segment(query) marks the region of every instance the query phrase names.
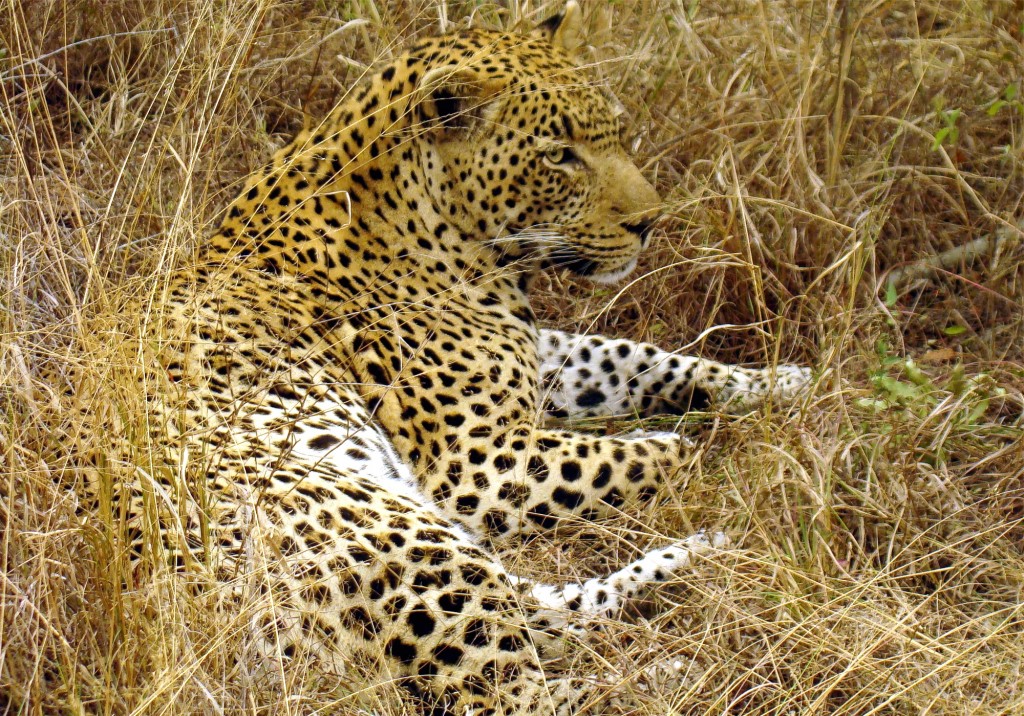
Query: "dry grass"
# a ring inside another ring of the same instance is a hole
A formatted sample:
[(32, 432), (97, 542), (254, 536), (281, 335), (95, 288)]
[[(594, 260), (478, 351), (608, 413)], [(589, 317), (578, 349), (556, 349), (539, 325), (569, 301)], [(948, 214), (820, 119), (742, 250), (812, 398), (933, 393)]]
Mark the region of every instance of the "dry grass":
[[(628, 107), (638, 151), (664, 193), (672, 220), (635, 282), (610, 292), (552, 275), (536, 302), (548, 323), (646, 339), (731, 361), (812, 363), (821, 372), (813, 392), (795, 412), (697, 421), (705, 449), (658, 511), (579, 534), (569, 545), (532, 544), (529, 563), (566, 576), (581, 562), (628, 558), (631, 543), (716, 525), (730, 530), (741, 545), (657, 597), (660, 606), (602, 633), (585, 668), (621, 673), (625, 707), (647, 714), (1012, 714), (1024, 712), (1024, 419), (1024, 57), (1022, 0), (639, 0), (627, 4), (591, 0), (593, 62)], [(161, 276), (200, 243), (241, 178), (309, 116), (321, 116), (371, 62), (407, 38), (436, 30), (443, 3), (424, 0), (251, 0), (8, 0), (0, 5), (0, 562), (0, 713), (347, 713), (389, 697), (383, 686), (352, 698), (350, 687), (299, 666), (270, 681), (252, 678), (243, 647), (244, 615), (188, 590), (156, 568), (141, 578), (124, 558), (114, 511), (78, 514), (71, 488), (89, 463), (108, 479), (121, 479), (145, 462), (144, 411), (131, 389), (137, 359), (117, 331), (117, 310), (132, 297), (158, 297)], [(888, 285), (888, 273), (983, 237), (1003, 237), (997, 252)], [(690, 680), (679, 689), (638, 690), (636, 670), (665, 657), (690, 664)], [(514, 19), (496, 3), (449, 1), (447, 19), (510, 24)], [(128, 457), (111, 448), (111, 432), (121, 432), (138, 451)], [(546, 16), (540, 3), (512, 2), (526, 20)]]

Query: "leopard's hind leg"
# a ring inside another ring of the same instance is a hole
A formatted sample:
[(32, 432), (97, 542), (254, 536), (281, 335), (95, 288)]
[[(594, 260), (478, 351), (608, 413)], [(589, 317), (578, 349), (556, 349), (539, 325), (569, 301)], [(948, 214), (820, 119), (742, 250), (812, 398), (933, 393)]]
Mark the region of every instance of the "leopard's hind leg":
[(722, 533), (707, 534), (699, 532), (671, 545), (653, 550), (611, 574), (561, 586), (554, 586), (515, 576), (512, 581), (520, 592), (528, 595), (537, 604), (531, 619), (531, 627), (554, 637), (568, 633), (581, 634), (602, 620), (614, 618), (626, 602), (653, 585), (671, 580), (692, 563), (695, 557), (728, 546), (728, 538)]
[(381, 677), (403, 686), (426, 711), (458, 714), (523, 716), (572, 714), (583, 695), (567, 682), (544, 677), (530, 624), (536, 600), (518, 595), (498, 559), (427, 503), (388, 491), (364, 476), (345, 474), (322, 465), (313, 469), (283, 466), (297, 478), (291, 489), (265, 491), (258, 500), (260, 545), (246, 545), (246, 554), (264, 554), (263, 563), (247, 565), (259, 573), (267, 597), (256, 630), (263, 654), (277, 660), (308, 654), (336, 669), (370, 665)]

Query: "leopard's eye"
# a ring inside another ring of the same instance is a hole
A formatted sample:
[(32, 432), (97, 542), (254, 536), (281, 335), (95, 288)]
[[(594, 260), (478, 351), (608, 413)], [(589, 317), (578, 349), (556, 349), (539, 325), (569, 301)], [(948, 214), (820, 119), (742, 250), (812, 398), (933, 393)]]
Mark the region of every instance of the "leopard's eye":
[(553, 145), (544, 150), (544, 157), (549, 162), (554, 165), (565, 164), (575, 159), (576, 155), (569, 148), (558, 145)]

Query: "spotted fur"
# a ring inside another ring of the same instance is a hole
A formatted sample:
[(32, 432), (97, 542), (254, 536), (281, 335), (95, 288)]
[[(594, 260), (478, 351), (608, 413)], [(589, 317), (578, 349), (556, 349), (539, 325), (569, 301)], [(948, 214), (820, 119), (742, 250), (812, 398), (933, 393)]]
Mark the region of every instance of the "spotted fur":
[(773, 387), (769, 374), (675, 356), (645, 345), (538, 330), (526, 295), (537, 271), (559, 264), (596, 280), (612, 280), (631, 271), (657, 213), (658, 196), (619, 146), (617, 122), (604, 94), (576, 68), (568, 51), (579, 31), (579, 9), (571, 2), (566, 13), (528, 36), (473, 30), (419, 42), (366, 80), (318, 126), (301, 133), (248, 181), (196, 263), (171, 278), (158, 321), (146, 337), (156, 368), (150, 389), (156, 438), (168, 448), (168, 467), (143, 471), (139, 483), (122, 487), (135, 548), (140, 554), (158, 544), (188, 566), (226, 580), (249, 574), (274, 605), (255, 624), (269, 654), (311, 653), (336, 667), (366, 662), (397, 679), (428, 706), (459, 714), (569, 714), (584, 696), (570, 681), (547, 678), (539, 665), (547, 645), (593, 618), (610, 616), (643, 585), (668, 579), (711, 543), (700, 536), (656, 551), (608, 577), (558, 587), (528, 583), (508, 573), (490, 549), (505, 538), (550, 529), (564, 518), (595, 519), (654, 495), (681, 467), (679, 435), (601, 437), (542, 426), (543, 387), (552, 412), (585, 415), (681, 410), (694, 402), (745, 406), (773, 393), (786, 396), (807, 378), (799, 369), (786, 369)]
[(641, 416), (655, 413), (676, 414), (713, 407), (733, 412), (743, 412), (758, 406), (770, 397), (784, 401), (792, 399), (810, 380), (808, 368), (786, 365), (775, 368), (751, 369), (728, 365), (700, 358), (669, 353), (652, 345), (594, 335), (583, 336), (542, 329), (539, 333), (539, 353), (542, 357), (541, 374), (547, 413), (554, 417)]

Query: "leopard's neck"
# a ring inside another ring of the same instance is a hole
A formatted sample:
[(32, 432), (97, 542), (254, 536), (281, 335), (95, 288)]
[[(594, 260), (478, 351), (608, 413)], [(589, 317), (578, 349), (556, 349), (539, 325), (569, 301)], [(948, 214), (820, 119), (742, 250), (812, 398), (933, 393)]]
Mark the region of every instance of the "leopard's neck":
[(442, 185), (429, 187), (424, 162), (425, 130), (414, 109), (417, 73), (408, 68), (413, 59), (405, 56), (370, 78), (319, 125), (304, 131), (274, 155), (271, 164), (251, 176), (241, 194), (230, 204), (220, 227), (204, 248), (203, 261), (229, 267), (253, 267), (274, 273), (287, 273), (341, 286), (350, 296), (372, 285), (406, 280), (410, 274), (434, 276), (438, 287), (493, 284), (496, 278), (520, 291), (528, 284), (533, 267), (519, 262), (498, 242), (488, 242), (471, 222), (449, 207), (437, 207), (446, 191), (435, 164), (430, 178)]

